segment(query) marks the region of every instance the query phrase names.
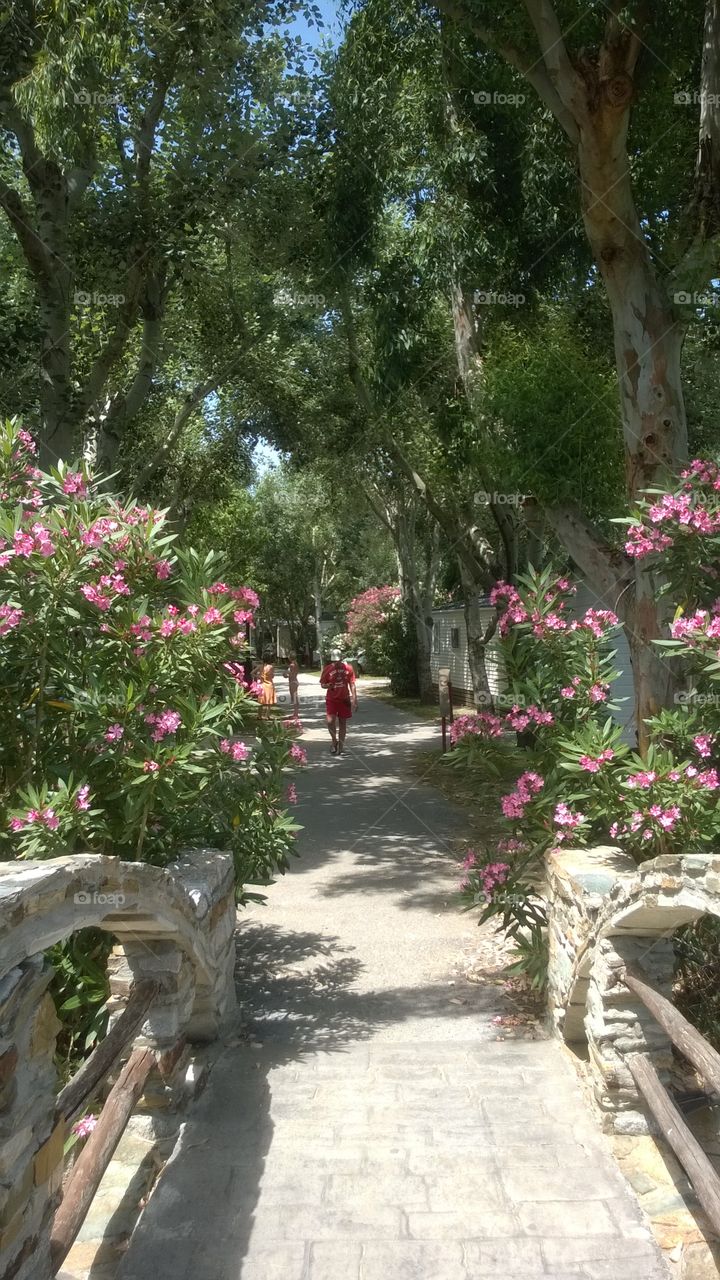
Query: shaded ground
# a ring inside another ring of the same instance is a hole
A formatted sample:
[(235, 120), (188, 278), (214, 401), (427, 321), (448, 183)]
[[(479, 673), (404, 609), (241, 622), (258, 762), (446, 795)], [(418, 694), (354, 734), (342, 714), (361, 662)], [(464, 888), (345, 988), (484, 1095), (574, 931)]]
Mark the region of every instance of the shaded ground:
[(302, 859), (269, 893), (268, 906), (245, 912), (239, 934), (238, 984), (242, 1026), (230, 1037), (137, 1229), (121, 1271), (122, 1280), (440, 1280), (490, 1276), (587, 1280), (660, 1280), (666, 1273), (650, 1234), (577, 1089), (574, 1073), (556, 1044), (542, 1038), (504, 1039), (495, 1020), (510, 1009), (503, 986), (467, 981), (462, 975), (478, 952), (475, 920), (458, 910), (456, 845), (463, 833), (466, 816), (411, 772), (412, 755), (433, 740), (434, 726), (409, 720), (380, 701), (363, 700), (344, 759), (331, 759), (313, 682), (303, 681), (310, 769), (299, 783)]

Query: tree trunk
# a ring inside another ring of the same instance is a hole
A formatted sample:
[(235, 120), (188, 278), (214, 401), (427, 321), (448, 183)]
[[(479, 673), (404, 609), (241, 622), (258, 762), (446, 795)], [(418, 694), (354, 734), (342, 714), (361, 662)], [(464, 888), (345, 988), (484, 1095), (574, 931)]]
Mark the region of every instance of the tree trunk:
[(486, 631), (479, 602), (480, 588), (467, 572), (463, 562), (459, 560), (468, 648), (468, 659), (473, 688), (473, 697), (476, 708), (484, 710), (492, 710), (494, 704), (488, 676), (486, 660)]
[[(619, 381), (626, 468), (626, 493), (631, 507), (648, 487), (661, 486), (687, 457), (687, 428), (681, 377), (682, 330), (667, 295), (658, 281), (634, 206), (626, 147), (627, 114), (623, 111), (622, 94), (633, 91), (631, 81), (619, 81), (620, 117), (608, 106), (582, 128), (579, 149), (583, 215), (586, 231), (606, 287), (613, 320), (615, 354)], [(633, 566), (634, 588), (627, 612), (627, 626), (633, 664), (639, 745), (642, 751), (646, 740), (644, 722), (663, 706), (672, 705), (673, 679), (669, 668), (657, 655), (651, 641), (661, 636), (664, 611), (655, 584), (657, 571), (647, 559), (637, 559)]]

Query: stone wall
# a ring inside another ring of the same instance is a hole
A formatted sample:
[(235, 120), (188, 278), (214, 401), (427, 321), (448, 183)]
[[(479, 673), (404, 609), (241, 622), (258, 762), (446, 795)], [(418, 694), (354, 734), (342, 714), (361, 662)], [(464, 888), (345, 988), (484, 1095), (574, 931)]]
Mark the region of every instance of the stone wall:
[(56, 1076), (53, 1062), (58, 1022), (47, 988), (51, 975), (42, 955), (49, 946), (88, 926), (102, 927), (119, 939), (110, 964), (111, 1009), (116, 1017), (123, 1007), (134, 979), (153, 977), (162, 985), (136, 1041), (157, 1049), (157, 1070), (151, 1074), (142, 1103), (171, 1104), (178, 1066), (185, 1060), (188, 1041), (214, 1039), (233, 1010), (235, 901), (232, 857), (208, 849), (186, 852), (171, 868), (157, 868), (94, 855), (81, 855), (39, 863), (0, 864), (0, 1277), (4, 1280), (51, 1280), (50, 1232), (61, 1189), (65, 1124), (55, 1118)]
[(561, 850), (548, 857), (549, 931), (549, 991), (550, 1017), (554, 1030), (570, 1044), (586, 1043), (594, 1093), (606, 1130), (622, 1134), (647, 1133), (649, 1122), (625, 1059), (629, 1053), (647, 1052), (663, 1079), (671, 1063), (671, 1044), (643, 1004), (622, 983), (622, 972), (629, 964), (639, 964), (657, 989), (670, 996), (673, 976), (673, 934), (683, 925), (705, 914), (720, 915), (720, 857), (660, 857), (637, 867), (631, 857), (612, 847), (587, 850)]

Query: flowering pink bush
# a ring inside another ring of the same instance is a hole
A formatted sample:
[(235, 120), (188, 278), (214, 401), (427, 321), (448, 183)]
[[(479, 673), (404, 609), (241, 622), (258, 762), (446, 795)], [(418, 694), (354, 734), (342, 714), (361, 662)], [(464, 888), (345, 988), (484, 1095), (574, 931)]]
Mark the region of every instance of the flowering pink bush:
[(161, 863), (172, 859), (182, 845), (200, 843), (234, 851), (238, 881), (264, 882), (287, 865), (295, 827), (284, 811), (285, 771), (297, 750), (280, 722), (263, 716), (237, 662), (245, 634), (238, 631), (258, 603), (254, 591), (223, 582), (220, 562), (176, 545), (163, 513), (104, 493), (85, 466), (59, 467), (46, 476), (35, 467), (33, 440), (9, 423), (0, 429), (0, 641), (4, 674), (0, 700), (0, 857), (42, 859), (79, 848)]

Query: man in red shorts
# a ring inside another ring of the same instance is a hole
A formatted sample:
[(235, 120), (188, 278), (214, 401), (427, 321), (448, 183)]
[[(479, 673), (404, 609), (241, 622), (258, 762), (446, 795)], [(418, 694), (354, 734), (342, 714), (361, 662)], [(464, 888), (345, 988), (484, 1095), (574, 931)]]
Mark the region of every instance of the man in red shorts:
[(339, 650), (332, 650), (330, 662), (323, 667), (320, 678), (321, 685), (326, 691), (326, 711), (328, 728), (332, 741), (331, 755), (339, 755), (343, 753), (348, 721), (351, 717), (353, 710), (357, 710), (357, 693), (353, 668), (343, 660)]

